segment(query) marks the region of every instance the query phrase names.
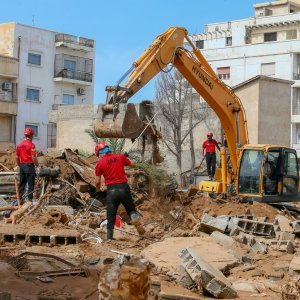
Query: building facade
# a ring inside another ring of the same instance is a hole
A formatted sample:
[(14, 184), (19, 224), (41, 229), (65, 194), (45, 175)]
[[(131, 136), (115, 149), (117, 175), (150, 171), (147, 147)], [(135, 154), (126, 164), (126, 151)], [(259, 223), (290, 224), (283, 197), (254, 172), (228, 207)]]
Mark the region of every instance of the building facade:
[(94, 40), (67, 34), (60, 33), (43, 29), (20, 24), (12, 22), (0, 24), (0, 54), (7, 56), (17, 57), (19, 60), (19, 69), (17, 91), (18, 97), (16, 131), (16, 143), (19, 143), (23, 138), (23, 134), (24, 128), (29, 127), (33, 128), (35, 133), (34, 142), (39, 150), (46, 151), (48, 147), (55, 147), (56, 125), (48, 122), (48, 111), (54, 109), (61, 105), (93, 104), (94, 82), (95, 43)]
[[(191, 36), (195, 44), (201, 51), (212, 67), (221, 79), (229, 86), (233, 87), (254, 77), (260, 75), (294, 81), (294, 83), (291, 87), (291, 118), (290, 145), (300, 152), (300, 25), (300, 0), (277, 0), (273, 1), (254, 5), (254, 16), (246, 19), (226, 22), (209, 24), (205, 26), (205, 32)], [(276, 90), (269, 89), (269, 97), (275, 96)], [(247, 115), (248, 125), (252, 120)], [(280, 116), (279, 108), (275, 113)]]
[(6, 152), (9, 147), (15, 147), (16, 135), (16, 120), (17, 112), (18, 96), (17, 91), (18, 69), (18, 59), (16, 58), (5, 56), (0, 55), (0, 155)]

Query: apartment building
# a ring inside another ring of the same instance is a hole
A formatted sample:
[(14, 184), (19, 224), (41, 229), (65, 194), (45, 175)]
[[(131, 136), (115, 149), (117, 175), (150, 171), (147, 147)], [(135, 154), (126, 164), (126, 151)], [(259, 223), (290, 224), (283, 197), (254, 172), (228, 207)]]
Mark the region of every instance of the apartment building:
[(16, 122), (17, 108), (17, 90), (18, 68), (18, 59), (13, 57), (4, 56), (0, 55), (0, 155), (4, 153), (10, 147), (15, 147)]
[(89, 104), (93, 104), (94, 84), (95, 41), (91, 39), (52, 31), (11, 22), (0, 24), (0, 55), (17, 57), (19, 61), (19, 69), (17, 91), (18, 98), (15, 141), (18, 143), (23, 139), (23, 132), (24, 128), (29, 127), (33, 128), (35, 133), (34, 141), (38, 149), (46, 151), (48, 147), (55, 147), (56, 124), (48, 122), (48, 111), (54, 109), (61, 105), (68, 105)]
[[(278, 90), (269, 88), (269, 99), (272, 99), (272, 95), (279, 101), (287, 101), (286, 105), (291, 108), (291, 121), (290, 140), (289, 144), (300, 152), (300, 25), (300, 0), (275, 0), (275, 1), (257, 4), (254, 5), (254, 16), (240, 20), (217, 23), (207, 24), (203, 33), (192, 35), (191, 38), (199, 49), (200, 48), (203, 54), (220, 78), (229, 86), (234, 87), (259, 75), (271, 77), (284, 80), (293, 81), (291, 88), (291, 99), (278, 99)], [(269, 103), (270, 106), (278, 106), (278, 110), (272, 110), (277, 119), (281, 114), (282, 103), (274, 101)], [(248, 125), (251, 121), (246, 110)]]

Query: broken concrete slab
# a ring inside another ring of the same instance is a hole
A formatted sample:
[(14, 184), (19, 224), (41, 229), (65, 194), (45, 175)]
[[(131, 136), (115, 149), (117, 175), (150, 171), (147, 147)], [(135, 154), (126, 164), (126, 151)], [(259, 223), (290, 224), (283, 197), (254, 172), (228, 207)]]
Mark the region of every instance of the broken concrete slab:
[(195, 282), (217, 298), (220, 299), (232, 299), (237, 297), (237, 293), (232, 286), (229, 280), (217, 269), (207, 262), (190, 248), (186, 248), (181, 251), (179, 255), (183, 261), (183, 265), (188, 273)]
[(232, 248), (236, 243), (235, 239), (222, 233), (218, 231), (215, 231), (209, 236), (214, 240), (220, 245), (227, 249), (232, 249)]
[(142, 256), (144, 257), (152, 263), (159, 269), (165, 269), (174, 273), (178, 273), (178, 269), (182, 262), (178, 255), (179, 251), (188, 246), (188, 247), (192, 249), (205, 260), (221, 271), (229, 270), (239, 264), (239, 259), (230, 251), (221, 246), (209, 236), (203, 234), (203, 236), (197, 237), (171, 237), (159, 242), (150, 245), (141, 252)]
[(218, 231), (222, 233), (224, 233), (227, 227), (228, 223), (226, 219), (220, 218), (216, 218), (209, 215), (205, 213), (202, 217), (199, 228), (199, 230), (207, 233), (211, 233), (214, 231)]

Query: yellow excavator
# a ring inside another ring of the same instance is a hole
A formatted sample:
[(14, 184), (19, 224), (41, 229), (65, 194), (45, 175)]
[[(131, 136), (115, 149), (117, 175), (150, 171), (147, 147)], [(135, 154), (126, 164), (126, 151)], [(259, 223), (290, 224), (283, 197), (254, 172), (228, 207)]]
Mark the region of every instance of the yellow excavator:
[[(150, 46), (133, 64), (132, 68), (126, 73), (116, 85), (107, 87), (107, 98), (106, 103), (102, 108), (101, 118), (95, 124), (95, 132), (100, 137), (113, 137), (136, 138), (147, 128), (151, 117), (149, 109), (142, 108), (137, 112), (134, 104), (127, 104), (128, 100), (132, 96), (155, 76), (170, 64), (176, 67), (179, 71), (215, 112), (220, 120), (227, 141), (230, 163), (226, 157), (226, 150), (222, 147), (221, 154), (221, 169), (215, 174), (219, 174), (215, 181), (201, 181), (198, 188), (204, 192), (228, 195), (232, 190), (247, 201), (253, 200), (273, 203), (285, 201), (290, 202), (299, 200), (298, 188), (299, 182), (297, 154), (295, 150), (287, 147), (267, 144), (254, 145), (248, 144), (247, 124), (245, 112), (240, 99), (218, 77), (199, 50), (191, 41), (185, 28), (171, 27), (162, 34), (158, 36)], [(119, 85), (127, 77), (124, 86)]]

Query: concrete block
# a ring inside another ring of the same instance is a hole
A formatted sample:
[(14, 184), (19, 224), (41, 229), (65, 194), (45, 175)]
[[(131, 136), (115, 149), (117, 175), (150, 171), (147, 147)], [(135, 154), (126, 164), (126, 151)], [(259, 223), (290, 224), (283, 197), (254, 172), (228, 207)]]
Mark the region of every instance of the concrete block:
[(291, 225), (293, 229), (293, 233), (295, 234), (299, 234), (300, 232), (300, 220), (295, 221), (291, 222)]
[(294, 275), (300, 275), (300, 255), (295, 254), (292, 260), (289, 265), (289, 274)]
[(254, 283), (248, 282), (233, 282), (233, 284), (232, 285), (234, 289), (238, 291), (245, 292), (257, 293), (259, 291), (256, 288)]
[(72, 215), (74, 214), (74, 210), (71, 206), (65, 205), (48, 205), (45, 209), (47, 210), (45, 211), (57, 210), (63, 212), (68, 215)]
[(183, 265), (185, 269), (190, 276), (198, 285), (202, 287), (217, 298), (225, 298), (229, 299), (236, 298), (237, 294), (228, 279), (218, 270), (204, 260), (191, 249), (187, 248), (181, 251), (179, 255), (183, 261)]
[(215, 231), (210, 235), (212, 239), (213, 239), (220, 245), (227, 249), (231, 249), (235, 244), (236, 243), (235, 239), (224, 234), (219, 232), (220, 231)]
[(275, 217), (274, 224), (274, 230), (276, 237), (282, 232), (287, 232), (291, 233), (293, 232), (293, 228), (291, 227), (289, 223), (290, 223), (289, 219), (284, 216), (278, 215)]
[(211, 233), (214, 231), (218, 231), (224, 233), (227, 227), (228, 223), (227, 221), (222, 219), (223, 218), (215, 218), (205, 213), (202, 217), (199, 228), (199, 230), (207, 233)]
[(279, 232), (276, 237), (277, 237), (278, 240), (289, 240), (294, 241), (295, 239), (295, 234), (288, 232)]
[(274, 228), (272, 223), (260, 222), (255, 221), (251, 220), (243, 219), (238, 219), (234, 221), (236, 226), (238, 226), (242, 232), (250, 233), (263, 236), (273, 236), (274, 234)]
[(282, 240), (276, 241), (278, 240), (273, 240), (269, 242), (269, 244), (270, 248), (276, 250), (289, 253), (289, 254), (293, 254), (295, 251), (295, 246), (293, 242), (294, 241), (286, 240)]
[(268, 246), (265, 244), (261, 242), (257, 242), (252, 246), (252, 250), (256, 252), (262, 253), (266, 253), (267, 251)]
[(254, 236), (240, 232), (239, 235), (238, 235), (235, 237), (236, 241), (240, 242), (241, 243), (247, 245), (251, 247), (256, 243), (256, 238)]

